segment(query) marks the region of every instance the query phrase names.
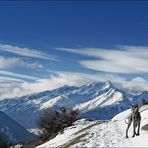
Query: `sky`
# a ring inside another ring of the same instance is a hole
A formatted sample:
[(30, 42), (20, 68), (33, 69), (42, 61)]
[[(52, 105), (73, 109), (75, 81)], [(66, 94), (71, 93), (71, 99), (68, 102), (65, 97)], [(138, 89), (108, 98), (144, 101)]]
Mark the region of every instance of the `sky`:
[(41, 91), (54, 89), (66, 85), (71, 85), (78, 86), (96, 81), (103, 82), (108, 80), (126, 89), (135, 91), (148, 89), (148, 22), (148, 1), (88, 1), (11, 1), (0, 1), (0, 99), (4, 98), (24, 95)]

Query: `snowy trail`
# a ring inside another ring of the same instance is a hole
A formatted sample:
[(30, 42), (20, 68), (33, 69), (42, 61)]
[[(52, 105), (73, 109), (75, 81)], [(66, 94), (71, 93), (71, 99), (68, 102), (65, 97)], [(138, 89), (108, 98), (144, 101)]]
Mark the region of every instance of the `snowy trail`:
[[(115, 122), (109, 121), (111, 122), (102, 123), (104, 124), (97, 125), (92, 128), (89, 129), (88, 134), (84, 137), (82, 138), (80, 142), (70, 147), (113, 147), (118, 145), (116, 144), (120, 142), (118, 141), (124, 141), (128, 142), (117, 123)], [(129, 143), (130, 145), (130, 142)]]

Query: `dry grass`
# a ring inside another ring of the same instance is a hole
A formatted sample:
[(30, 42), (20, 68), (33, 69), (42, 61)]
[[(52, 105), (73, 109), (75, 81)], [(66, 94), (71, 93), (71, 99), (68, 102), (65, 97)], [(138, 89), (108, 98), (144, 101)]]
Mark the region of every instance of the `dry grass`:
[(93, 124), (88, 126), (87, 127), (82, 129), (75, 133), (74, 134), (74, 135), (78, 135), (78, 134), (83, 132), (87, 130), (88, 129), (92, 128), (94, 126), (101, 124), (101, 122), (97, 122)]
[(82, 142), (81, 138), (85, 137), (87, 134), (88, 133), (84, 133), (76, 137), (64, 145), (63, 145), (58, 148), (69, 148), (70, 146), (80, 142), (81, 140)]
[(35, 148), (35, 147), (44, 143), (48, 141), (43, 141), (42, 139), (38, 138), (31, 141), (27, 141), (21, 142), (19, 143), (23, 145), (23, 148)]
[(148, 124), (146, 124), (140, 128), (143, 130), (148, 131)]

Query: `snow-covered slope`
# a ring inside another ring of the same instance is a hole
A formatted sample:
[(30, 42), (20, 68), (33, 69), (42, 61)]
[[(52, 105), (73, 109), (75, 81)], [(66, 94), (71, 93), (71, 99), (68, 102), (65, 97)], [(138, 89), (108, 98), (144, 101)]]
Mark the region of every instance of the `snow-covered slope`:
[[(148, 147), (148, 141), (147, 143), (148, 135), (148, 131), (140, 130), (140, 136), (135, 136), (137, 137), (132, 138), (132, 124), (129, 131), (129, 139), (125, 138), (125, 132), (127, 124), (125, 124), (124, 118), (127, 116), (130, 111), (128, 110), (116, 116), (113, 120), (104, 122), (100, 124), (101, 121), (87, 121), (84, 119), (82, 119), (78, 121), (72, 126), (65, 129), (64, 133), (58, 135), (53, 139), (39, 146), (38, 147), (38, 148), (49, 147), (72, 147), (70, 148), (77, 147)], [(141, 125), (142, 126), (148, 124), (148, 110), (146, 110), (141, 113), (142, 118)]]
[(1, 133), (4, 133), (8, 139), (8, 140), (10, 143), (14, 143), (18, 142), (22, 140), (34, 138), (36, 136), (30, 133), (23, 127), (14, 120), (12, 119), (4, 113), (0, 111), (0, 129)]
[(0, 100), (0, 110), (3, 111), (13, 118), (25, 127), (28, 128), (36, 128), (35, 121), (41, 111), (45, 109), (51, 108), (56, 110), (57, 109), (62, 106), (73, 108), (77, 108), (80, 110), (81, 116), (89, 118), (104, 119), (109, 119), (111, 118), (118, 113), (130, 107), (131, 103), (131, 99), (132, 101), (134, 97), (114, 87), (110, 81), (108, 81), (103, 83), (97, 82), (85, 85), (79, 87), (65, 86), (51, 91), (47, 91), (34, 94), (18, 98), (15, 98)]

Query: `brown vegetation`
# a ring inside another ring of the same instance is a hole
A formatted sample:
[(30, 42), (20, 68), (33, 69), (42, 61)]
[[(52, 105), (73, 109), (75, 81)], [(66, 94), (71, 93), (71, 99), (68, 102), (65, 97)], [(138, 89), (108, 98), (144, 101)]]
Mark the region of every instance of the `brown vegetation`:
[(141, 129), (147, 131), (148, 131), (148, 124), (147, 124), (143, 126), (142, 125)]

